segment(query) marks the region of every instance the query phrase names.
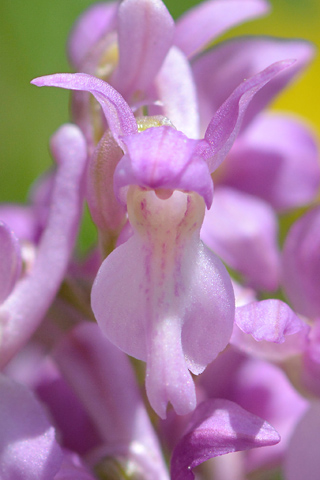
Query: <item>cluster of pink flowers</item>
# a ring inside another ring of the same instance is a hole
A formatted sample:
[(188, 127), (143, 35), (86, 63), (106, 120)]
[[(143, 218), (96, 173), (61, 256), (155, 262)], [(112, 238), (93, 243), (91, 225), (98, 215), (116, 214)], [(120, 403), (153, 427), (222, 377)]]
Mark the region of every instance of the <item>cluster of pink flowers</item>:
[[(0, 480), (235, 480), (256, 479), (317, 480), (320, 469), (320, 296), (320, 207), (316, 205), (320, 184), (320, 165), (316, 141), (310, 128), (296, 117), (264, 111), (269, 102), (309, 64), (315, 52), (306, 41), (256, 37), (237, 38), (209, 46), (218, 36), (239, 23), (265, 14), (269, 7), (265, 0), (208, 0), (187, 12), (175, 23), (162, 0), (126, 0), (94, 4), (78, 19), (69, 37), (68, 56), (76, 73), (55, 74), (33, 79), (32, 84), (72, 90), (72, 123), (61, 126), (51, 139), (51, 151), (56, 165), (33, 186), (28, 206), (0, 205)], [(98, 232), (98, 245), (82, 260), (73, 253), (85, 201)], [(277, 233), (281, 214), (304, 208), (304, 214), (293, 223), (280, 247)]]

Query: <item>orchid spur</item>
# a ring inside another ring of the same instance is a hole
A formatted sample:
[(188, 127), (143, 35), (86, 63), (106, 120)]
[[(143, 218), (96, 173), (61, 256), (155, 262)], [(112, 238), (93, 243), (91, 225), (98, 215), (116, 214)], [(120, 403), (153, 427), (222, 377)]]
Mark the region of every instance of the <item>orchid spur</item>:
[[(134, 231), (132, 238), (112, 253), (102, 264), (92, 290), (92, 307), (99, 325), (110, 340), (127, 353), (147, 362), (146, 387), (149, 400), (159, 416), (164, 417), (169, 400), (180, 415), (195, 409), (196, 401), (194, 385), (188, 369), (195, 374), (201, 373), (204, 369), (228, 343), (232, 331), (234, 311), (233, 291), (228, 275), (219, 259), (201, 243), (199, 233), (205, 209), (212, 204), (213, 188), (210, 173), (218, 167), (232, 146), (240, 127), (246, 108), (255, 94), (278, 73), (292, 65), (292, 60), (276, 63), (240, 85), (219, 109), (210, 122), (203, 140), (193, 140), (168, 125), (162, 125), (139, 132), (136, 120), (131, 110), (119, 93), (106, 83), (86, 74), (59, 74), (36, 79), (31, 82), (39, 86), (51, 86), (91, 92), (100, 103), (114, 137), (124, 153), (114, 172), (114, 187), (117, 198), (125, 198), (129, 220)], [(135, 272), (135, 283), (131, 283), (131, 272)]]

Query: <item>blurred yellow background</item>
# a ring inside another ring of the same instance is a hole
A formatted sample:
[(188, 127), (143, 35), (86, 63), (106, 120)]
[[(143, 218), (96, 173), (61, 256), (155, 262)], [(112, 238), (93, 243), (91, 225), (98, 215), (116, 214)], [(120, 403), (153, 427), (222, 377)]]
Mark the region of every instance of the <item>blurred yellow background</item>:
[[(39, 89), (28, 84), (32, 78), (46, 74), (66, 71), (70, 71), (65, 55), (65, 46), (69, 31), (74, 21), (81, 12), (93, 2), (89, 0), (0, 0), (0, 103), (1, 107), (0, 120), (0, 154), (1, 158), (0, 177), (0, 201), (25, 201), (29, 186), (38, 174), (51, 164), (48, 152), (48, 139), (61, 123), (68, 121), (68, 92), (56, 89)], [(320, 46), (320, 0), (271, 0), (272, 12), (266, 17), (243, 25), (232, 30), (228, 36), (244, 34), (259, 34), (286, 37), (305, 38)], [(303, 76), (276, 100), (274, 107), (291, 111), (306, 117), (320, 135), (318, 80), (320, 72), (320, 58), (317, 58)], [(169, 0), (164, 1), (174, 17), (198, 2), (189, 0)]]

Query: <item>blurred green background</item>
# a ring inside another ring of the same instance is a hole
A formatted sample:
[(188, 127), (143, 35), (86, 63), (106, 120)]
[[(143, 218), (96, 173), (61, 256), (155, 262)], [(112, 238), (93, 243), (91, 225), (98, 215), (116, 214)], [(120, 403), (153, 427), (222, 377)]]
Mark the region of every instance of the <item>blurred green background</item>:
[[(89, 0), (0, 0), (0, 103), (1, 107), (0, 120), (0, 132), (1, 136), (0, 149), (0, 201), (24, 201), (29, 187), (37, 175), (49, 165), (48, 142), (51, 134), (64, 122), (68, 120), (68, 92), (57, 89), (39, 89), (28, 84), (32, 78), (46, 74), (66, 71), (70, 71), (65, 54), (65, 46), (69, 31), (74, 21), (81, 12), (93, 2)], [(231, 31), (229, 35), (250, 34), (267, 34), (282, 37), (299, 37), (308, 39), (320, 45), (319, 23), (320, 17), (320, 0), (271, 0), (272, 13), (265, 18), (248, 23)], [(317, 94), (320, 69), (319, 57), (298, 82), (284, 93), (275, 103), (275, 107), (293, 111), (308, 118), (320, 135), (319, 100)], [(166, 0), (165, 3), (174, 17), (179, 16), (184, 10), (197, 3), (193, 0)]]

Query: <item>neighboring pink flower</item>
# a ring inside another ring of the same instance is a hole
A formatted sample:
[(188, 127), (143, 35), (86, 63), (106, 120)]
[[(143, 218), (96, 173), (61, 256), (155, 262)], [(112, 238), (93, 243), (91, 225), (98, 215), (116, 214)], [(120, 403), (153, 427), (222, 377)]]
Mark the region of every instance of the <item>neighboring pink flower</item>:
[[(155, 104), (160, 104), (156, 113), (167, 116), (177, 128), (193, 138), (199, 138), (199, 118), (195, 88), (188, 59), (204, 49), (217, 37), (233, 26), (266, 13), (269, 7), (265, 0), (219, 0), (205, 2), (191, 9), (177, 21), (176, 25), (162, 0), (126, 0), (121, 2), (99, 3), (90, 7), (80, 16), (71, 33), (68, 44), (69, 59), (76, 71), (94, 75), (110, 83), (134, 109), (138, 110), (145, 105), (150, 109)], [(96, 144), (104, 129), (87, 95), (74, 93), (72, 105), (74, 119), (82, 128), (90, 145)]]
[(0, 428), (1, 432), (0, 443), (0, 476), (2, 480), (53, 480), (60, 467), (62, 459), (62, 453), (56, 441), (54, 428), (50, 424), (41, 405), (27, 388), (12, 381), (1, 374), (0, 379)]
[(233, 452), (248, 450), (252, 448), (275, 445), (280, 441), (280, 436), (270, 424), (245, 410), (238, 405), (228, 400), (216, 399), (211, 399), (200, 403), (191, 418), (185, 433), (174, 449), (171, 465), (171, 480), (193, 480), (195, 476), (192, 470), (206, 460)]
[(0, 239), (2, 253), (10, 263), (9, 267), (2, 261), (0, 265), (0, 273), (3, 301), (0, 307), (0, 365), (4, 366), (8, 361), (29, 339), (38, 327), (51, 304), (59, 288), (65, 274), (74, 244), (81, 215), (83, 195), (82, 185), (84, 169), (86, 164), (86, 147), (84, 139), (79, 129), (71, 124), (61, 127), (52, 139), (52, 152), (58, 163), (46, 226), (36, 247), (35, 258), (30, 269), (18, 280), (19, 247), (13, 235), (8, 244), (8, 230), (2, 225)]
[(320, 281), (320, 208), (318, 205), (310, 210), (298, 220), (294, 224), (290, 230), (284, 244), (283, 253), (283, 282), (285, 291), (290, 301), (296, 310), (303, 315), (310, 318), (320, 318), (320, 298), (319, 293)]
[(87, 452), (87, 456), (93, 465), (101, 464), (101, 473), (105, 472), (103, 465), (105, 460), (107, 469), (108, 461), (116, 467), (117, 463), (120, 471), (127, 471), (145, 480), (170, 480), (158, 440), (143, 403), (134, 374), (128, 358), (101, 334), (99, 327), (95, 324), (84, 321), (68, 333), (57, 346), (54, 352), (54, 360), (62, 374), (89, 416), (100, 437), (99, 445)]
[(286, 58), (298, 59), (295, 64), (273, 80), (255, 97), (246, 113), (237, 139), (223, 164), (215, 174), (214, 179), (216, 186), (216, 201), (206, 215), (201, 234), (202, 239), (232, 268), (238, 271), (249, 286), (261, 290), (273, 291), (278, 288), (281, 280), (280, 254), (278, 244), (278, 223), (277, 214), (312, 202), (317, 194), (320, 184), (319, 155), (315, 136), (308, 126), (301, 121), (291, 116), (274, 113), (266, 113), (262, 110), (280, 90), (298, 74), (311, 61), (313, 54), (313, 47), (306, 42), (300, 41), (277, 40), (270, 38), (251, 37), (234, 39), (223, 43), (192, 61), (192, 68), (198, 93), (201, 131), (205, 130), (208, 120), (243, 77), (247, 78), (264, 68), (271, 62)]

